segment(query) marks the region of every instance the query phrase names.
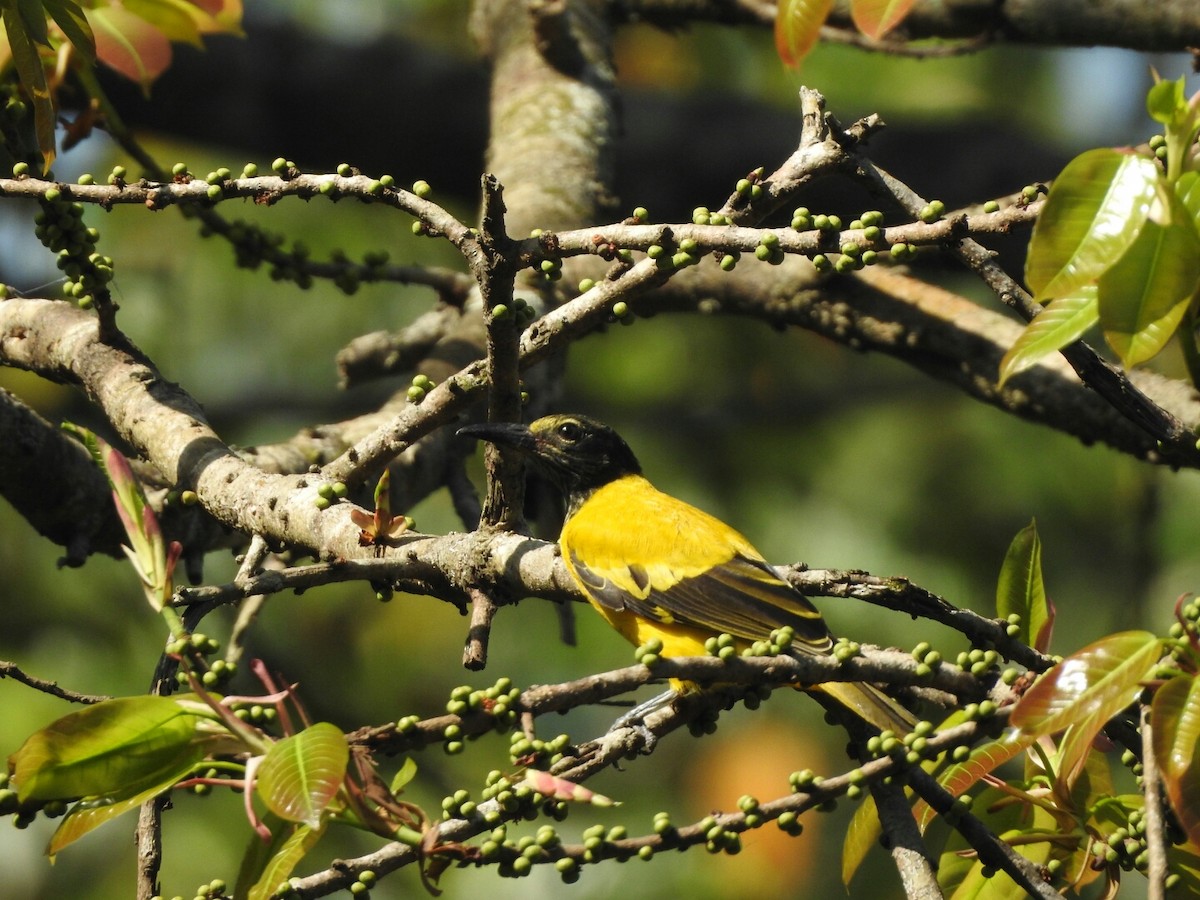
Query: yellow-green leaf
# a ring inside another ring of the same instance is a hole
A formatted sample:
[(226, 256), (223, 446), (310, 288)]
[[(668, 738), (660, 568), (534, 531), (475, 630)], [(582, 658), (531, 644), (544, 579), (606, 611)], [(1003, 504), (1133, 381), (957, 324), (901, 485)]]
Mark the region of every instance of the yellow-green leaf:
[(144, 787), (132, 786), (118, 795), (81, 801), (70, 810), (53, 834), (46, 852), (52, 857), (69, 845), (101, 825), (139, 806), (144, 802), (171, 788), (175, 783), (186, 778), (205, 755), (199, 747), (195, 760), (182, 755), (173, 771), (162, 771), (149, 778)]
[[(1005, 619), (1014, 614), (1019, 616), (1017, 639), (1033, 647), (1052, 618), (1044, 587), (1041, 563), (1041, 543), (1034, 520), (1028, 525), (1015, 536), (1006, 554), (997, 584), (997, 613), (999, 618)], [(1048, 635), (1044, 638), (1048, 644)]]
[(317, 723), (292, 736), (283, 739), (273, 744), (257, 770), (256, 791), (270, 810), (287, 821), (303, 823), (317, 829), (321, 823), (323, 814), (343, 783), (349, 758), (349, 748), (343, 733), (332, 723)]
[(1143, 682), (1164, 651), (1162, 641), (1148, 631), (1127, 631), (1108, 636), (1071, 655), (1045, 673), (1023, 696), (1014, 707), (1010, 722), (1027, 735), (1039, 736), (1061, 731), (1074, 724), (1098, 729), (1114, 715), (1134, 701)]
[(75, 0), (43, 0), (46, 14), (49, 15), (78, 53), (88, 62), (93, 61), (95, 56), (95, 41), (91, 28), (81, 7)]
[(817, 41), (820, 30), (833, 6), (833, 0), (779, 0), (774, 29), (776, 48), (781, 60), (789, 67), (798, 68)]
[(1077, 293), (1078, 289), (1096, 281), (1133, 243), (1149, 215), (1161, 177), (1158, 167), (1148, 158), (1117, 150), (1095, 149), (1074, 158), (1055, 180), (1031, 236), (1025, 271), (1027, 285), (1040, 302)]
[[(1003, 739), (991, 741), (973, 748), (966, 762), (952, 764), (938, 776), (938, 783), (956, 798), (967, 792), (982, 779), (1000, 766), (1024, 752), (1032, 743), (1034, 738), (1010, 731)], [(922, 833), (936, 817), (936, 812), (923, 800), (919, 800), (914, 806), (914, 817)]]
[(1200, 709), (1200, 680), (1192, 674), (1180, 674), (1169, 680), (1158, 689), (1152, 703), (1152, 739), (1154, 755), (1162, 774), (1163, 783), (1172, 808), (1192, 842), (1200, 845)]
[(324, 826), (318, 829), (284, 822), (269, 814), (264, 822), (268, 827), (272, 836), (269, 842), (264, 843), (257, 834), (253, 836), (241, 863), (234, 895), (252, 900), (267, 900), (273, 896), (277, 887), (290, 877), (295, 868), (324, 833)]
[(1098, 303), (1100, 320), (1106, 339), (1128, 368), (1156, 355), (1173, 336), (1200, 282), (1200, 238), (1188, 210), (1175, 192), (1163, 185), (1137, 237), (1116, 263), (1100, 276), (1098, 283)]
[(105, 701), (70, 714), (31, 735), (8, 761), (22, 801), (121, 795), (131, 789), (142, 790), (150, 783), (164, 780), (205, 755), (208, 735), (197, 730), (202, 718), (186, 697), (139, 696)]
[(857, 28), (864, 34), (873, 39), (877, 40), (901, 22), (915, 4), (915, 0), (851, 0), (851, 16)]
[(868, 795), (858, 804), (844, 837), (842, 855), (842, 883), (847, 890), (855, 874), (872, 848), (878, 845), (883, 830), (873, 796)]
[(1029, 323), (1002, 359), (999, 368), (998, 387), (1002, 387), (1012, 377), (1036, 365), (1046, 358), (1079, 339), (1085, 332), (1099, 321), (1098, 292), (1095, 284), (1079, 286), (1074, 293), (1055, 298)]

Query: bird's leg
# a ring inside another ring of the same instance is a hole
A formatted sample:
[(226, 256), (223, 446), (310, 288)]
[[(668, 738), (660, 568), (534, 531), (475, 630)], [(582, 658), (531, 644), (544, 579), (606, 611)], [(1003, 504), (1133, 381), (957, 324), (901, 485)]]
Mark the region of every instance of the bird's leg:
[(608, 731), (608, 735), (614, 735), (618, 732), (627, 729), (635, 731), (642, 739), (642, 753), (651, 753), (659, 738), (645, 725), (645, 719), (652, 714), (669, 706), (680, 696), (678, 691), (671, 689), (639, 704), (616, 719)]

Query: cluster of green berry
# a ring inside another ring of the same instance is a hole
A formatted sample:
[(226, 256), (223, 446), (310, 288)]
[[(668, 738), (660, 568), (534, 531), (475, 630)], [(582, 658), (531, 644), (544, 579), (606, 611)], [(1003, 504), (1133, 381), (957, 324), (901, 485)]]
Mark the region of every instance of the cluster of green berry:
[(314, 502), (317, 508), (321, 510), (327, 509), (338, 500), (343, 499), (348, 495), (348, 487), (344, 482), (337, 481), (333, 482), (324, 482), (317, 487), (317, 496)]
[[(887, 757), (902, 759), (909, 765), (916, 765), (930, 753), (929, 740), (936, 728), (931, 721), (924, 720), (917, 723), (910, 732), (900, 738), (890, 728), (869, 738), (866, 744), (866, 751), (872, 757)], [(963, 746), (955, 749), (969, 751), (968, 747)]]
[[(108, 298), (108, 284), (113, 279), (113, 260), (96, 251), (96, 243), (99, 237), (98, 230), (83, 223), (84, 205), (69, 199), (69, 192), (66, 188), (50, 187), (39, 198), (40, 210), (35, 219), (35, 236), (49, 249), (57, 254), (57, 266), (67, 277), (63, 292), (84, 309), (91, 308), (99, 297)], [(13, 167), (14, 177), (23, 178), (29, 175), (28, 163), (20, 162)]]
[(29, 827), (36, 819), (36, 815), (40, 812), (47, 818), (58, 818), (65, 814), (69, 808), (67, 802), (62, 800), (20, 802), (18, 791), (10, 787), (10, 776), (6, 771), (0, 770), (0, 815), (11, 815), (14, 827), (22, 830)]
[(709, 815), (699, 821), (698, 826), (704, 837), (706, 851), (712, 854), (724, 853), (730, 855), (739, 854), (742, 848), (740, 835), (738, 831), (733, 830), (718, 822), (715, 816)]
[(916, 674), (920, 677), (926, 677), (932, 674), (941, 664), (943, 658), (941, 652), (933, 648), (929, 641), (921, 641), (911, 650), (911, 655), (916, 664)]
[(516, 724), (518, 706), (521, 693), (521, 689), (513, 685), (510, 678), (502, 676), (492, 685), (483, 689), (474, 689), (466, 685), (458, 686), (452, 690), (446, 708), (447, 712), (461, 718), (473, 712), (485, 713), (493, 718), (495, 731), (502, 733), (506, 732)]
[(417, 374), (412, 377), (411, 383), (407, 391), (407, 398), (409, 402), (416, 404), (421, 403), (425, 397), (436, 385), (426, 374)]
[[(202, 685), (207, 689), (219, 689), (236, 675), (236, 665), (219, 658), (210, 662), (206, 661), (220, 650), (220, 644), (216, 639), (199, 632), (172, 640), (167, 644), (166, 654), (181, 658), (187, 658)], [(187, 673), (182, 670), (176, 673), (176, 682), (186, 688), (189, 684)]]
[(560, 761), (564, 752), (570, 745), (570, 736), (564, 733), (549, 740), (544, 740), (529, 737), (520, 732), (514, 732), (511, 737), (509, 751), (510, 759), (515, 763), (540, 767), (548, 767)]
[[(512, 319), (518, 328), (523, 328), (537, 317), (537, 310), (521, 297), (515, 296), (510, 304), (499, 303), (492, 307), (491, 314), (492, 318), (499, 321)], [(552, 260), (543, 260), (541, 272), (546, 273), (545, 265)], [(560, 261), (557, 265), (561, 265)]]

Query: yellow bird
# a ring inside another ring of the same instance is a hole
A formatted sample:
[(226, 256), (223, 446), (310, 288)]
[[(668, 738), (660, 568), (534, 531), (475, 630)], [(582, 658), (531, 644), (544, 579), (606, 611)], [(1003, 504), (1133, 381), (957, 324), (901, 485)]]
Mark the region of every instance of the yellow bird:
[[(567, 509), (558, 544), (572, 578), (594, 608), (627, 640), (639, 647), (656, 638), (662, 641), (662, 657), (703, 656), (706, 640), (723, 633), (733, 636), (740, 648), (771, 637), (773, 631), (788, 626), (795, 632), (789, 652), (816, 655), (830, 654), (833, 642), (827, 624), (809, 600), (783, 581), (745, 537), (715, 517), (656, 489), (642, 474), (637, 459), (624, 440), (609, 426), (581, 415), (551, 415), (529, 424), (494, 424), (467, 426), (458, 432), (520, 451), (564, 496)], [(915, 720), (903, 707), (869, 684), (845, 682), (828, 682), (813, 686), (876, 727), (907, 733)], [(672, 683), (678, 691), (695, 687)]]

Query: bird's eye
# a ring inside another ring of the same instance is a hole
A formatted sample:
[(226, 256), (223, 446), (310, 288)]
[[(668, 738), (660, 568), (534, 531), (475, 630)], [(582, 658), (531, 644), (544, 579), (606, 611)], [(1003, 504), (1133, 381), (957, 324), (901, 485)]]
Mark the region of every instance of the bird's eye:
[(558, 426), (557, 433), (563, 440), (569, 443), (576, 443), (582, 436), (582, 428), (577, 422), (569, 421)]

